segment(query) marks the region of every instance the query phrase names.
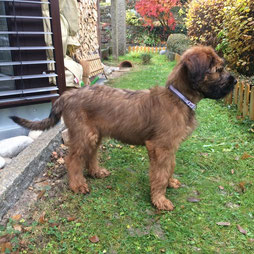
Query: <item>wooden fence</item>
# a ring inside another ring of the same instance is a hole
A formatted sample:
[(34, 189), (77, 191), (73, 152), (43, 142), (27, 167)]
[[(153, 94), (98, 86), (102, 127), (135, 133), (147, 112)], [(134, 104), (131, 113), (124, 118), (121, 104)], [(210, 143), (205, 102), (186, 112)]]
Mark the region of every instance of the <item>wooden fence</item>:
[(166, 50), (166, 47), (154, 47), (138, 46), (129, 46), (128, 48), (128, 52), (141, 52), (154, 53), (158, 53), (162, 50)]
[(228, 104), (233, 104), (237, 105), (238, 110), (243, 116), (244, 117), (249, 117), (250, 120), (254, 120), (254, 86), (242, 81), (243, 82), (238, 82), (233, 91), (233, 92), (228, 95), (225, 99), (225, 103)]

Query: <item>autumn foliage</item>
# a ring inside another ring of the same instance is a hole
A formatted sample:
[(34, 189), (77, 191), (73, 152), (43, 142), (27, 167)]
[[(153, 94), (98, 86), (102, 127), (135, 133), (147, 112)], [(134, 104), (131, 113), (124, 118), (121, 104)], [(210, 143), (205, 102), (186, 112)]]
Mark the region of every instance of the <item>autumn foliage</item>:
[(173, 7), (180, 6), (180, 1), (178, 0), (140, 0), (136, 3), (135, 7), (138, 13), (143, 17), (145, 24), (145, 25), (153, 27), (154, 26), (154, 22), (159, 22), (161, 26), (163, 26), (165, 30), (174, 30), (175, 28), (176, 22), (174, 18), (173, 14), (171, 11)]
[(224, 4), (225, 0), (193, 0), (189, 1), (186, 18), (186, 24), (189, 38), (196, 43), (211, 46), (215, 48), (219, 44), (219, 39), (217, 36), (218, 32), (222, 29), (223, 25), (223, 12)]
[(229, 0), (190, 0), (187, 6), (187, 10), (186, 25), (190, 39), (196, 43), (199, 43), (212, 46), (220, 52), (228, 62), (229, 66), (241, 73), (250, 76), (254, 74), (254, 32), (253, 28), (254, 24), (254, 0), (239, 0), (235, 1)]

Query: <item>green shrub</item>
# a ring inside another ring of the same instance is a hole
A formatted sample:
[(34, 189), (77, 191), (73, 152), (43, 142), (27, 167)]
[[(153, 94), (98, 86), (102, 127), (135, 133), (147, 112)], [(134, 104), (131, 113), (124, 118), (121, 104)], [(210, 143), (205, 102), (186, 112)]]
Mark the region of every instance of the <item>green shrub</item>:
[(188, 2), (187, 8), (186, 23), (190, 39), (196, 43), (209, 45), (217, 49), (219, 53), (224, 55), (224, 57), (228, 62), (229, 66), (242, 74), (253, 76), (254, 72), (254, 24), (254, 0), (239, 0), (235, 1), (229, 0), (193, 0)]
[(142, 64), (147, 65), (148, 63), (149, 65), (152, 57), (152, 55), (148, 53), (147, 53), (143, 53), (142, 55), (141, 53)]
[(206, 45), (209, 45), (215, 48), (219, 42), (219, 38), (217, 37), (218, 33), (223, 27), (223, 16), (224, 0), (193, 0), (188, 3), (187, 7), (186, 20), (186, 25), (189, 37), (193, 42)]
[(134, 44), (142, 46), (157, 46), (161, 44), (161, 40), (164, 39), (158, 35), (161, 35), (163, 33), (159, 34), (160, 30), (158, 31), (155, 29), (152, 30), (146, 27), (140, 26), (128, 26), (127, 29), (127, 42), (130, 44)]
[(224, 54), (225, 59), (228, 61), (230, 67), (234, 68), (239, 72), (246, 75), (250, 75), (250, 76), (254, 74), (254, 0), (238, 0), (236, 1), (226, 0), (224, 10), (224, 20), (223, 24), (224, 26), (219, 35), (221, 38), (221, 42), (216, 49), (222, 49)]
[(127, 10), (126, 13), (126, 23), (129, 25), (137, 26), (141, 25), (141, 23), (140, 19), (137, 15), (135, 10)]
[(187, 36), (184, 34), (172, 34), (168, 37), (167, 44), (167, 55), (169, 58), (169, 54), (174, 53), (182, 54), (184, 51), (190, 47), (191, 43)]

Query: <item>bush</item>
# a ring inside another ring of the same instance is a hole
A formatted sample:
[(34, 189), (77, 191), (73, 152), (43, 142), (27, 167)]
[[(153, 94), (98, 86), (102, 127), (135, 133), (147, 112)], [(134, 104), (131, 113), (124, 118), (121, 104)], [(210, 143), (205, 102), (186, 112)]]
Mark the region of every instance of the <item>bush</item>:
[(137, 15), (135, 10), (127, 10), (126, 13), (126, 23), (129, 25), (137, 26), (141, 25), (141, 21), (139, 17)]
[(155, 27), (151, 31), (151, 27), (135, 26), (128, 26), (127, 29), (127, 43), (133, 45), (133, 44), (143, 46), (160, 46), (162, 41), (166, 41), (167, 37), (167, 33), (166, 35), (165, 32), (162, 27)]
[(193, 0), (188, 3), (187, 10), (186, 25), (188, 30), (188, 34), (191, 40), (197, 43), (209, 45), (217, 49), (221, 55), (223, 54), (225, 59), (227, 60), (230, 67), (245, 75), (254, 75), (254, 29), (253, 30), (254, 22), (254, 0), (239, 0), (235, 1), (229, 0)]
[(207, 45), (211, 46), (215, 48), (219, 42), (219, 40), (217, 36), (219, 31), (223, 28), (223, 16), (224, 0), (193, 0), (188, 2), (187, 8), (186, 21), (186, 25), (188, 33), (189, 38), (196, 43)]
[(145, 64), (150, 64), (150, 63), (152, 56), (151, 54), (147, 53), (143, 53), (142, 55), (141, 53), (142, 64), (147, 65)]
[(223, 51), (225, 59), (228, 61), (230, 67), (234, 68), (239, 72), (246, 75), (250, 75), (250, 76), (254, 74), (254, 25), (254, 0), (238, 0), (236, 1), (226, 0), (224, 10), (224, 27), (219, 34), (221, 38), (221, 42), (217, 48)]
[(170, 57), (172, 53), (177, 53), (181, 55), (185, 50), (189, 48), (191, 44), (189, 39), (188, 38), (185, 34), (172, 34), (168, 37), (167, 44), (167, 55), (170, 60), (174, 60)]

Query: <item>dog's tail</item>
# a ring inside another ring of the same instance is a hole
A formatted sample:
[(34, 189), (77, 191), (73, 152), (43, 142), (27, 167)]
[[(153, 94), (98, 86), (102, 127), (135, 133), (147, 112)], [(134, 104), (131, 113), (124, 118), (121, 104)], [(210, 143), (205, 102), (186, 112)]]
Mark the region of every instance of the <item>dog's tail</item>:
[(15, 116), (10, 116), (10, 117), (14, 122), (23, 127), (32, 130), (46, 130), (51, 128), (57, 124), (60, 120), (61, 117), (64, 104), (64, 96), (62, 96), (56, 100), (51, 110), (49, 117), (40, 121), (32, 121), (22, 118)]

